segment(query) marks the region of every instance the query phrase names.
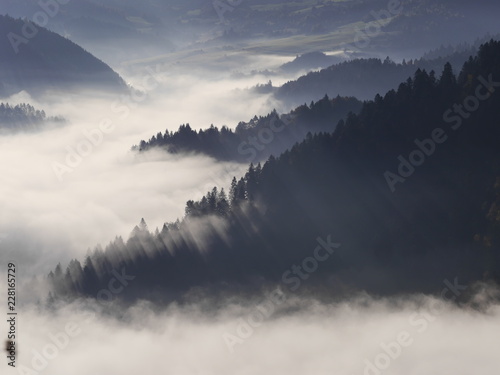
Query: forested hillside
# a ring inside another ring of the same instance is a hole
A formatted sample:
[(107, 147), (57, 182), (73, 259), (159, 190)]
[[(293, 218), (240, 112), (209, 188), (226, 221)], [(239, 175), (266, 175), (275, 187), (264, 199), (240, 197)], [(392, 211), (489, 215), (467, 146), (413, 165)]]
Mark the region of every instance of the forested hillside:
[(309, 73), (293, 81), (289, 81), (280, 87), (274, 89), (274, 97), (289, 105), (295, 105), (311, 98), (316, 99), (322, 97), (325, 93), (331, 96), (340, 95), (354, 96), (360, 99), (370, 99), (377, 94), (381, 94), (397, 87), (399, 83), (419, 69), (430, 71), (440, 71), (446, 62), (450, 62), (455, 70), (460, 70), (464, 61), (476, 54), (477, 50), (474, 46), (469, 47), (450, 54), (429, 60), (425, 59), (412, 60), (396, 63), (388, 57), (383, 61), (375, 58), (363, 59), (356, 59), (336, 64), (322, 70)]
[(69, 40), (40, 26), (7, 16), (0, 15), (0, 34), (5, 37), (0, 38), (0, 95), (5, 96), (24, 90), (33, 93), (40, 93), (50, 89), (58, 89), (63, 90), (72, 88), (87, 89), (97, 89), (104, 91), (124, 92), (127, 88), (125, 83), (118, 74), (107, 65)]
[[(449, 63), (438, 76), (419, 69), (397, 88), (364, 104), (359, 114), (340, 121), (334, 132), (310, 135), (277, 158), (272, 157), (263, 165), (250, 165), (245, 177), (233, 179), (229, 193), (215, 188), (199, 201), (188, 201), (183, 220), (151, 232), (144, 221), (134, 229), (128, 240), (119, 238), (88, 256), (82, 264), (74, 259), (67, 268), (59, 266), (49, 275), (56, 296), (95, 295), (110, 279), (112, 270), (126, 268), (127, 274), (136, 276), (123, 298), (152, 298), (166, 302), (181, 298), (190, 288), (204, 286), (217, 290), (228, 288), (229, 281), (234, 289), (259, 286), (267, 282), (280, 282), (291, 290), (307, 278), (308, 285), (319, 285), (331, 295), (339, 295), (362, 289), (379, 295), (406, 292), (440, 292), (443, 277), (453, 278), (460, 274), (461, 284), (487, 279), (499, 280), (498, 268), (500, 244), (498, 220), (498, 180), (500, 176), (500, 92), (500, 43), (492, 41), (482, 46), (477, 57), (468, 60), (456, 78)], [(332, 256), (316, 265), (318, 270), (309, 276), (304, 259), (311, 256), (318, 243)]]
[(45, 111), (36, 109), (29, 104), (23, 103), (13, 106), (8, 103), (0, 103), (0, 129), (12, 131), (13, 130), (36, 129), (41, 125), (47, 121), (58, 122), (62, 122), (65, 120), (60, 117), (51, 117), (46, 115)]
[(338, 96), (332, 99), (325, 96), (321, 100), (300, 106), (289, 113), (280, 116), (275, 110), (266, 116), (255, 117), (248, 122), (239, 122), (234, 131), (224, 125), (220, 130), (213, 125), (208, 129), (196, 131), (187, 124), (180, 126), (178, 131), (172, 132), (159, 133), (147, 141), (142, 140), (136, 149), (143, 151), (156, 147), (160, 147), (171, 153), (202, 153), (220, 160), (225, 160), (253, 162), (265, 160), (271, 155), (278, 155), (298, 141), (302, 141), (308, 132), (330, 132), (334, 130), (337, 123), (349, 113), (357, 113), (363, 104), (355, 98)]

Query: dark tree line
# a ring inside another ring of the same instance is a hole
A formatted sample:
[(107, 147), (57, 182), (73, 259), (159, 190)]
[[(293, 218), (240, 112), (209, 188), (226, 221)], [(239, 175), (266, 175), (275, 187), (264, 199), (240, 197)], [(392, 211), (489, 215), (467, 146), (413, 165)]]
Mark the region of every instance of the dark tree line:
[(324, 53), (316, 51), (317, 52), (311, 52), (298, 56), (292, 61), (286, 63), (280, 66), (280, 70), (284, 72), (300, 72), (301, 70), (305, 70), (309, 71), (314, 69), (331, 66), (335, 64), (343, 61), (343, 58), (339, 57), (335, 55), (327, 55)]
[(451, 56), (455, 56), (458, 54), (466, 53), (467, 55), (472, 56), (476, 55), (478, 51), (482, 44), (486, 43), (492, 39), (497, 40), (500, 38), (500, 33), (493, 36), (488, 32), (485, 36), (478, 38), (472, 43), (462, 42), (455, 45), (448, 44), (447, 46), (442, 44), (437, 48), (432, 49), (422, 55), (422, 60), (431, 60), (447, 58)]
[(7, 129), (24, 129), (28, 127), (35, 127), (47, 121), (56, 121), (60, 122), (64, 120), (59, 117), (47, 117), (45, 111), (36, 109), (29, 104), (23, 103), (13, 106), (8, 103), (0, 103), (0, 128)]
[(295, 143), (304, 139), (308, 132), (333, 131), (337, 122), (351, 112), (357, 113), (363, 104), (355, 98), (343, 97), (338, 96), (332, 99), (325, 95), (321, 100), (300, 106), (289, 113), (281, 116), (274, 110), (266, 116), (256, 116), (248, 122), (239, 122), (234, 131), (224, 125), (221, 129), (212, 125), (207, 129), (195, 130), (188, 124), (181, 125), (176, 132), (169, 131), (157, 133), (147, 141), (142, 140), (134, 149), (145, 151), (153, 147), (161, 147), (171, 153), (202, 153), (220, 160), (225, 160), (255, 162), (266, 160), (270, 155), (278, 155)]
[(257, 287), (266, 282), (278, 282), (287, 287), (282, 273), (312, 254), (318, 237), (331, 239), (342, 244), (340, 249), (307, 278), (307, 286), (321, 286), (322, 293), (342, 296), (358, 289), (378, 294), (409, 292), (441, 292), (443, 279), (459, 277), (461, 284), (482, 280), (500, 281), (499, 181), (500, 177), (500, 91), (491, 86), (491, 94), (442, 144), (392, 193), (383, 175), (387, 170), (398, 171), (398, 154), (407, 157), (415, 148), (414, 139), (427, 139), (434, 129), (449, 126), (443, 119), (443, 113), (476, 93), (477, 87), (491, 74), (494, 80), (500, 80), (500, 42), (492, 41), (482, 46), (477, 56), (468, 60), (457, 77), (447, 63), (440, 74), (419, 70), (395, 90), (366, 103), (358, 115), (352, 114), (338, 125), (333, 133), (308, 134), (305, 139), (276, 158), (271, 156), (263, 165), (251, 165), (243, 178), (233, 178), (229, 194), (216, 187), (199, 200), (187, 202), (185, 218), (151, 233), (143, 220), (127, 241), (117, 238), (103, 249), (98, 248), (85, 259), (83, 266), (73, 260), (64, 272), (60, 265), (50, 275), (55, 297), (82, 295), (93, 296), (114, 276), (111, 270), (124, 268), (136, 278), (123, 295), (127, 299), (143, 298), (163, 302), (182, 299), (191, 288), (207, 287), (206, 292), (233, 291)]
[(441, 69), (446, 62), (450, 63), (454, 69), (459, 69), (465, 60), (476, 53), (477, 48), (471, 47), (466, 49), (461, 49), (451, 54), (431, 59), (423, 58), (396, 63), (388, 57), (384, 60), (373, 58), (360, 58), (335, 64), (319, 71), (313, 71), (293, 81), (290, 81), (275, 89), (274, 96), (285, 103), (292, 105), (308, 100), (319, 98), (326, 93), (331, 96), (340, 95), (354, 96), (360, 99), (368, 99), (379, 93), (383, 93), (397, 87), (399, 83), (414, 73), (416, 69), (424, 69), (428, 71)]
[(9, 105), (9, 103), (0, 103), (0, 121), (9, 123), (16, 122), (25, 122), (29, 121), (40, 122), (46, 120), (46, 116), (45, 111), (41, 110), (37, 110), (32, 106), (28, 104), (23, 103), (13, 106)]

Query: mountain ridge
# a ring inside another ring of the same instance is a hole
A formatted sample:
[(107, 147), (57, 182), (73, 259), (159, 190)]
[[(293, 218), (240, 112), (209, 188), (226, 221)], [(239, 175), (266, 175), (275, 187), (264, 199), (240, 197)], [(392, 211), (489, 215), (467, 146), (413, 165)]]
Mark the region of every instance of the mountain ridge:
[(95, 89), (112, 92), (123, 92), (127, 90), (127, 86), (123, 79), (106, 64), (86, 51), (81, 47), (69, 40), (49, 30), (29, 22), (7, 16), (0, 15), (0, 33), (6, 37), (0, 39), (0, 87), (3, 87), (3, 95), (7, 96), (22, 90), (37, 94), (50, 89), (59, 89), (68, 90), (73, 88), (88, 89)]

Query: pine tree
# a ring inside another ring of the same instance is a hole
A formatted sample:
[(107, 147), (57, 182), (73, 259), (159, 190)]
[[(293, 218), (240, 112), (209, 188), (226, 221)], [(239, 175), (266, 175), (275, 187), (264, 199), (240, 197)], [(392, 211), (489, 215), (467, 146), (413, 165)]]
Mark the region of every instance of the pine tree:
[(236, 177), (233, 177), (230, 188), (229, 197), (230, 205), (233, 206), (236, 204), (237, 198), (237, 182)]
[(148, 231), (148, 228), (144, 218), (142, 218), (140, 223), (139, 228), (143, 231)]
[(208, 193), (207, 196), (208, 209), (209, 213), (214, 213), (216, 212), (217, 202), (218, 192), (217, 187), (214, 187), (211, 192)]
[(251, 163), (247, 172), (245, 175), (245, 181), (247, 193), (247, 197), (249, 201), (253, 201), (255, 197), (255, 194), (257, 190), (257, 178), (253, 164), (254, 163)]
[(225, 192), (223, 188), (222, 188), (217, 198), (217, 214), (221, 216), (227, 216), (229, 212), (230, 208), (230, 206)]
[(452, 102), (456, 98), (457, 86), (457, 80), (453, 72), (451, 64), (447, 62), (444, 67), (443, 71), (438, 82), (438, 87), (440, 91), (441, 96), (444, 102)]

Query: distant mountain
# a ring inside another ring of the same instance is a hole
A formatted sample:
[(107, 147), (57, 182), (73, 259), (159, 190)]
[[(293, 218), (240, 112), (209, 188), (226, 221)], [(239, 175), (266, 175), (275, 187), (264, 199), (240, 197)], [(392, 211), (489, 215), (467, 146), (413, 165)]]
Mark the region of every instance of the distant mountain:
[(338, 63), (345, 61), (347, 57), (336, 55), (327, 55), (322, 52), (317, 51), (313, 52), (306, 53), (296, 57), (294, 60), (284, 64), (280, 66), (280, 70), (287, 73), (293, 73), (298, 72), (302, 70), (311, 70), (319, 68), (324, 68), (332, 65)]
[(500, 11), (500, 2), (493, 0), (479, 0), (475, 2), (464, 0), (410, 0), (401, 2), (403, 10), (402, 14), (394, 19), (382, 29), (387, 35), (381, 37), (376, 46), (382, 49), (386, 47), (396, 51), (403, 51), (433, 48), (437, 47), (443, 43), (457, 44), (466, 41), (470, 42), (475, 38), (488, 33), (496, 34), (500, 32), (500, 26), (496, 19)]
[[(325, 1), (303, 1), (285, 2), (281, 0), (249, 0), (240, 2), (235, 6), (228, 9), (222, 9), (218, 12), (223, 14), (221, 22), (226, 21), (229, 32), (225, 34), (227, 41), (257, 38), (282, 38), (307, 35), (317, 37), (317, 41), (324, 39), (332, 41), (331, 45), (335, 46), (340, 41), (330, 34), (343, 30), (350, 30), (355, 34), (364, 33), (369, 40), (368, 46), (360, 47), (366, 52), (376, 53), (382, 51), (413, 51), (437, 47), (442, 43), (455, 43), (484, 34), (489, 31), (497, 33), (500, 29), (495, 17), (500, 9), (498, 1), (492, 0), (480, 0), (474, 3), (461, 0), (411, 0), (397, 1), (375, 0)], [(210, 17), (214, 18), (214, 11), (208, 6), (203, 7), (198, 5), (199, 13), (184, 20), (186, 25), (209, 25)], [(373, 32), (373, 28), (366, 34), (364, 28), (368, 23), (379, 22), (381, 26), (379, 32)], [(398, 9), (391, 14), (388, 9)], [(309, 51), (315, 43), (308, 44)], [(348, 45), (354, 41), (344, 40)], [(297, 50), (302, 50), (301, 46), (297, 46)], [(186, 2), (186, 6), (191, 3), (197, 2)]]
[(317, 100), (326, 94), (330, 96), (342, 95), (353, 96), (363, 100), (371, 98), (375, 95), (397, 87), (399, 83), (410, 76), (418, 69), (424, 69), (428, 71), (439, 71), (446, 62), (450, 62), (456, 71), (460, 70), (463, 63), (469, 56), (473, 55), (478, 51), (474, 45), (467, 48), (459, 50), (449, 55), (442, 56), (432, 59), (422, 59), (406, 61), (397, 64), (388, 57), (384, 61), (374, 58), (356, 59), (336, 64), (316, 72), (311, 72), (292, 81), (287, 82), (280, 87), (274, 88), (274, 97), (289, 106), (293, 106), (312, 100)]
[(459, 71), (462, 67), (464, 61), (476, 54), (481, 44), (500, 37), (500, 34), (493, 35), (487, 34), (471, 43), (464, 42), (456, 45), (442, 45), (423, 54), (421, 58), (400, 63), (394, 63), (389, 57), (385, 60), (364, 57), (362, 53), (349, 51), (331, 56), (321, 52), (312, 52), (298, 56), (292, 61), (284, 64), (280, 67), (280, 71), (295, 72), (322, 67), (324, 68), (318, 71), (308, 73), (279, 87), (272, 86), (272, 82), (255, 86), (250, 90), (260, 94), (274, 93), (275, 97), (289, 106), (295, 106), (301, 103), (319, 99), (326, 94), (330, 96), (341, 95), (355, 96), (360, 99), (368, 99), (379, 93), (395, 88), (401, 81), (412, 75), (416, 69), (424, 69), (428, 71), (439, 71), (446, 62), (450, 62), (455, 71)]
[[(435, 48), (444, 43), (456, 43), (482, 35), (489, 31), (493, 33), (500, 32), (500, 27), (496, 17), (500, 8), (497, 1), (481, 0), (474, 3), (462, 1), (438, 0), (419, 0), (389, 1), (385, 0), (307, 1), (285, 2), (281, 0), (210, 1), (198, 0), (147, 0), (143, 1), (123, 0), (76, 0), (61, 2), (56, 9), (48, 10), (47, 5), (59, 2), (27, 0), (1, 0), (0, 13), (32, 19), (34, 15), (41, 12), (47, 15), (47, 28), (69, 38), (93, 53), (113, 63), (162, 56), (184, 48), (195, 50), (212, 46), (241, 48), (243, 43), (265, 53), (295, 55), (318, 50), (325, 51), (336, 50), (344, 46), (350, 46), (371, 56), (388, 55), (417, 56), (429, 48)], [(387, 18), (388, 7), (399, 9)], [(360, 35), (363, 41), (359, 46), (355, 45)]]
[(107, 60), (117, 64), (125, 59), (136, 59), (151, 55), (158, 54), (159, 46), (165, 54), (165, 47), (169, 47), (173, 44), (167, 39), (170, 34), (168, 29), (174, 27), (170, 18), (176, 16), (167, 11), (170, 7), (158, 1), (146, 1), (142, 2), (105, 0), (92, 0), (64, 1), (52, 3), (48, 1), (18, 0), (2, 0), (0, 7), (0, 14), (8, 14), (14, 17), (33, 19), (35, 14), (43, 13), (47, 15), (47, 21), (45, 27), (72, 40), (98, 56), (102, 56)]
[(500, 33), (494, 34), (487, 33), (487, 34), (481, 37), (477, 38), (474, 42), (470, 43), (464, 42), (456, 44), (452, 44), (442, 45), (423, 54), (421, 60), (428, 60), (440, 59), (444, 58), (453, 60), (457, 58), (460, 54), (467, 53), (473, 56), (476, 55), (482, 45), (492, 40), (500, 40)]
[(128, 89), (122, 78), (107, 65), (71, 41), (40, 26), (7, 16), (0, 16), (0, 45), (0, 88), (4, 91), (0, 94), (7, 95), (23, 90), (33, 93), (40, 93), (48, 89), (61, 89), (90, 88), (109, 91), (124, 91)]

